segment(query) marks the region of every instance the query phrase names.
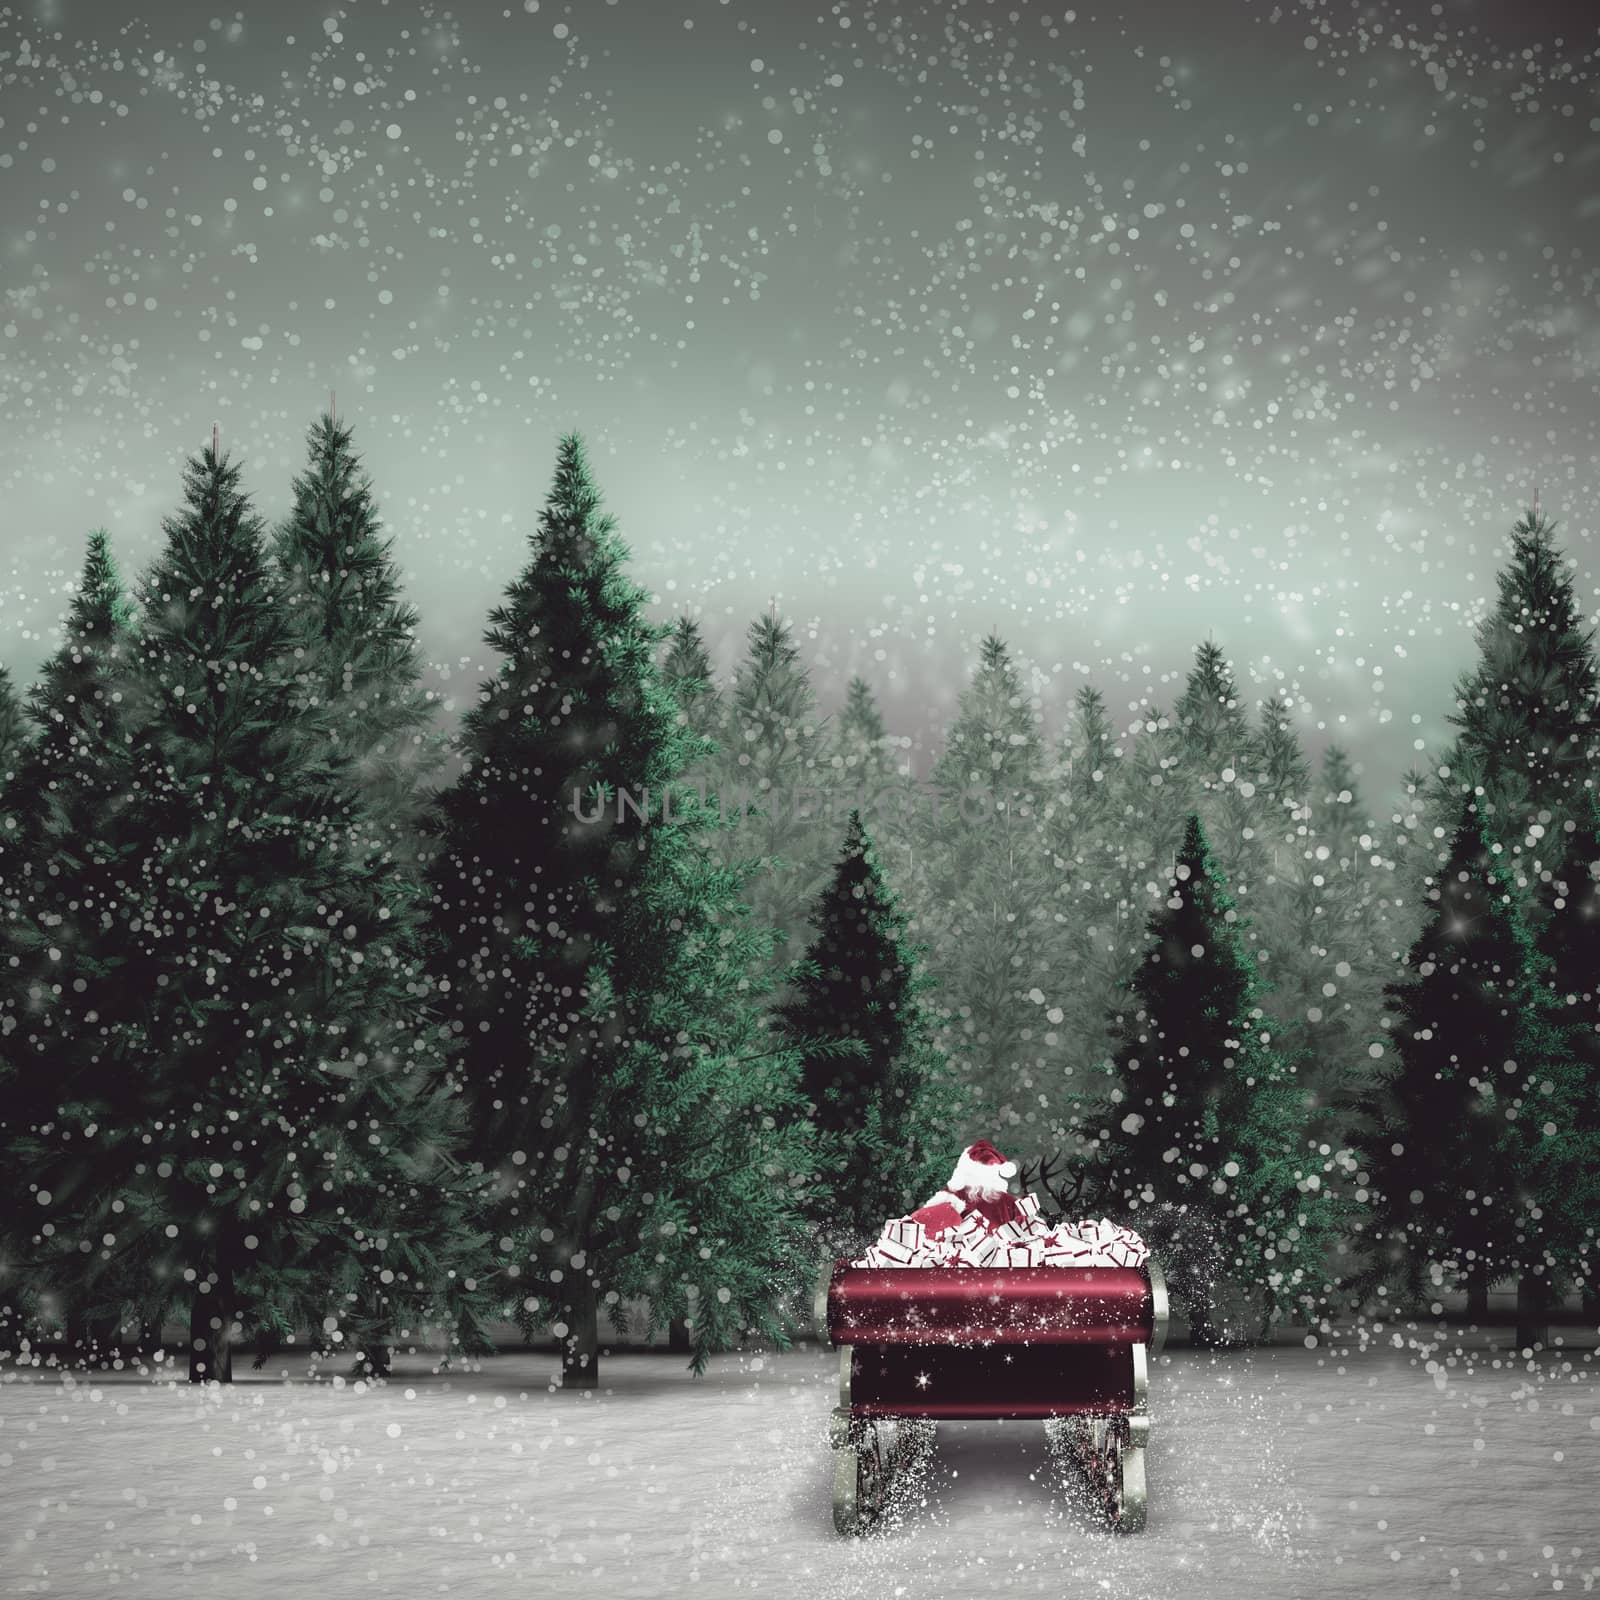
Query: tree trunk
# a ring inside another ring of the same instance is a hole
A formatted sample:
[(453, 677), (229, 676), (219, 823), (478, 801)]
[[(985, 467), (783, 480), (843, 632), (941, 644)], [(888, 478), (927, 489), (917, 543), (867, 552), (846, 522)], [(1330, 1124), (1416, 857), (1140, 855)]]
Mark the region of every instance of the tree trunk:
[(189, 1335), (189, 1382), (198, 1383), (213, 1379), (221, 1383), (232, 1383), (231, 1325), (233, 1312), (233, 1290), (231, 1266), (219, 1259), (209, 1292), (203, 1292), (197, 1280), (191, 1300)]
[(89, 1341), (87, 1319), (79, 1306), (74, 1304), (67, 1311), (64, 1324), (65, 1362), (74, 1367), (86, 1361)]
[(598, 1307), (593, 1282), (586, 1270), (571, 1270), (561, 1284), (561, 1315), (568, 1331), (561, 1337), (562, 1357), (562, 1388), (567, 1389), (596, 1388), (598, 1381)]
[(1541, 1347), (1548, 1343), (1548, 1323), (1549, 1287), (1546, 1277), (1525, 1271), (1519, 1276), (1517, 1295), (1517, 1324), (1516, 1341), (1518, 1349)]
[(1479, 1263), (1468, 1270), (1466, 1283), (1467, 1293), (1467, 1312), (1469, 1320), (1481, 1324), (1487, 1320), (1490, 1282), (1487, 1269)]
[(85, 1318), (84, 1331), (83, 1356), (86, 1365), (102, 1369), (108, 1365), (116, 1351), (119, 1329), (114, 1317)]
[(691, 1352), (692, 1342), (687, 1320), (674, 1318), (669, 1322), (669, 1352), (676, 1354), (687, 1354)]
[(363, 1343), (363, 1347), (359, 1353), (356, 1368), (356, 1376), (369, 1379), (388, 1378), (391, 1374), (391, 1351), (389, 1345), (369, 1336)]
[(1587, 1282), (1581, 1292), (1581, 1302), (1583, 1314), (1587, 1324), (1592, 1327), (1600, 1325), (1600, 1286)]

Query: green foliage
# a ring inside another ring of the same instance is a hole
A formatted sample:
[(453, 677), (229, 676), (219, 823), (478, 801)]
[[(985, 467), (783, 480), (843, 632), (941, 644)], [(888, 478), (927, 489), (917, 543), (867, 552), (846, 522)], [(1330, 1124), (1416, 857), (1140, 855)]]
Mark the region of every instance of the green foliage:
[(1261, 788), (1268, 800), (1282, 810), (1286, 802), (1292, 811), (1309, 799), (1312, 783), (1310, 764), (1303, 752), (1294, 724), (1293, 699), (1279, 691), (1262, 704), (1254, 752)]
[[(275, 531), (271, 549), (273, 590), (286, 616), (285, 648), (293, 662), (295, 710), (330, 736), (339, 761), (358, 789), (364, 815), (361, 833), (370, 851), (387, 863), (385, 936), (403, 963), (395, 975), (419, 1020), (434, 997), (422, 961), (427, 896), (419, 879), (417, 822), (446, 749), (433, 725), (434, 697), (422, 688), (416, 609), (406, 599), (391, 540), (383, 532), (371, 484), (352, 445), (352, 429), (326, 413), (308, 430), (306, 467), (294, 478), (292, 509)], [(444, 1101), (445, 1041), (434, 1032), (423, 1099), (440, 1118), (434, 1137), (460, 1132), (460, 1110)], [(372, 1338), (382, 1332), (379, 1319), (360, 1301)], [(473, 1324), (468, 1342), (487, 1345), (481, 1329)]]
[(692, 733), (715, 742), (721, 739), (725, 714), (721, 692), (717, 686), (709, 654), (696, 623), (686, 615), (678, 618), (668, 637), (668, 646), (662, 662), (662, 674), (665, 684), (677, 699)]
[(1600, 737), (1596, 716), (1600, 686), (1592, 644), (1593, 628), (1585, 631), (1574, 593), (1572, 565), (1554, 542), (1552, 524), (1531, 511), (1513, 527), (1511, 559), (1498, 573), (1498, 603), (1478, 627), (1479, 662), (1456, 686), (1457, 708), (1449, 720), (1460, 731), (1456, 764), (1485, 788), (1484, 811), (1515, 856), (1523, 852), (1523, 837), (1533, 823), (1558, 826), (1572, 815), (1578, 792), (1593, 778)]
[(894, 767), (884, 721), (868, 683), (857, 675), (851, 679), (839, 721), (837, 743), (843, 770), (841, 776), (847, 789), (853, 791), (857, 798), (869, 798), (876, 789), (892, 776)]
[(13, 684), (8, 670), (0, 665), (0, 794), (7, 789), (30, 735), (23, 704)]
[(1377, 1011), (1379, 988), (1387, 970), (1356, 839), (1330, 841), (1327, 817), (1292, 720), (1292, 702), (1279, 693), (1263, 703), (1254, 760), (1264, 821), (1261, 835), (1269, 873), (1255, 912), (1260, 954), (1270, 986), (1262, 1005), (1276, 1023), (1279, 1045), (1294, 1041), (1301, 1047), (1297, 1077), (1308, 1135), (1342, 1144), (1343, 1126), (1337, 1108), (1354, 1052), (1363, 1049)]
[[(49, 1145), (38, 1130), (56, 1125), (61, 1107), (92, 1099), (105, 1043), (94, 1023), (124, 959), (127, 926), (118, 920), (130, 763), (121, 683), (129, 646), (129, 611), (103, 529), (91, 534), (82, 576), (67, 616), (62, 647), (43, 668), (28, 705), (38, 737), (20, 742), (21, 757), (3, 823), (6, 830), (0, 861), (0, 1149), (10, 1194), (28, 1193), (31, 1154)], [(37, 1217), (16, 1204), (3, 1211), (10, 1259), (29, 1258)], [(26, 1276), (15, 1286), (34, 1300), (57, 1291), (58, 1285)]]
[[(1175, 710), (1183, 776), (1212, 843), (1217, 863), (1238, 902), (1252, 913), (1270, 882), (1270, 868), (1264, 838), (1275, 833), (1274, 798), (1265, 786), (1267, 757), (1251, 725), (1222, 648), (1209, 639), (1197, 649), (1195, 661)], [(1272, 755), (1282, 763), (1285, 752), (1279, 747)], [(1294, 767), (1292, 752), (1286, 764)]]
[(1461, 803), (1447, 861), (1429, 889), (1430, 913), (1397, 978), (1385, 987), (1387, 1038), (1376, 1045), (1392, 1062), (1376, 1074), (1365, 1105), (1370, 1130), (1362, 1141), (1365, 1166), (1371, 1177), (1379, 1272), (1398, 1279), (1413, 1294), (1429, 1265), (1457, 1274), (1485, 1268), (1494, 1276), (1542, 1264), (1551, 1230), (1533, 1227), (1546, 1205), (1559, 1209), (1558, 1174), (1571, 1170), (1581, 1137), (1581, 1081), (1539, 953), (1513, 893), (1508, 855), (1470, 798)]
[(330, 413), (307, 430), (307, 465), (294, 479), (292, 509), (275, 531), (273, 581), (287, 616), (287, 647), (293, 652), (298, 702), (321, 712), (321, 720), (356, 777), (365, 804), (387, 848), (407, 852), (428, 784), (443, 762), (443, 741), (433, 728), (433, 697), (420, 686), (421, 664), (416, 638), (417, 611), (405, 598), (390, 539), (383, 535), (371, 485), (352, 446), (352, 428), (336, 423)]
[(1040, 1133), (1058, 1145), (1075, 1143), (1081, 1131), (1077, 1101), (1110, 1053), (1109, 1018), (1127, 974), (1137, 958), (1142, 931), (1128, 911), (1127, 863), (1118, 813), (1124, 782), (1121, 751), (1099, 690), (1084, 684), (1077, 693), (1073, 718), (1061, 745), (1042, 822), (1043, 848), (1055, 880), (1050, 902), (1059, 939), (1061, 971), (1073, 978), (1042, 1018), (1065, 1044), (1064, 1081), (1050, 1097), (1055, 1103), (1052, 1125)]
[[(1190, 814), (1165, 902), (1148, 919), (1148, 951), (1131, 978), (1114, 1024), (1117, 1041), (1112, 1078), (1101, 1109), (1104, 1129), (1099, 1153), (1101, 1192), (1137, 1220), (1141, 1208), (1177, 1205), (1215, 1221), (1229, 1274), (1263, 1293), (1271, 1317), (1316, 1305), (1326, 1293), (1322, 1260), (1337, 1211), (1324, 1189), (1320, 1161), (1308, 1156), (1294, 1060), (1283, 1048), (1257, 1000), (1262, 990), (1240, 936), (1240, 919), (1210, 852), (1200, 817)], [(1191, 1303), (1190, 1318), (1203, 1326), (1209, 1308)]]
[(1043, 758), (1037, 715), (1026, 694), (1003, 639), (991, 634), (982, 641), (978, 667), (947, 737), (946, 746), (934, 766), (933, 781), (944, 794), (955, 795), (971, 790), (994, 795), (998, 803), (1036, 792)]
[(969, 1094), (964, 1133), (1004, 1138), (1008, 1129), (1039, 1125), (1041, 1095), (1059, 1097), (1065, 1044), (1046, 1018), (1067, 986), (1058, 952), (1062, 942), (1050, 893), (1054, 884), (1038, 824), (1045, 777), (1038, 719), (1003, 642), (992, 635), (983, 642), (979, 665), (932, 774), (926, 805), (916, 818), (916, 932), (929, 947), (929, 965), (940, 985), (940, 1042)]
[[(463, 1213), (472, 1186), (450, 1167), (454, 1105), (437, 1081), (430, 1023), (413, 995), (416, 954), (407, 944), (403, 888), (368, 843), (366, 813), (325, 723), (297, 705), (286, 617), (270, 584), (260, 525), (231, 462), (209, 451), (186, 464), (184, 507), (164, 524), (167, 545), (140, 585), (140, 619), (124, 681), (132, 734), (123, 808), (108, 811), (110, 883), (95, 908), (114, 918), (116, 969), (91, 989), (64, 988), (47, 1060), (65, 1073), (50, 1099), (37, 1097), (7, 1132), (7, 1164), (35, 1206), (25, 1269), (79, 1304), (116, 1296), (147, 1321), (209, 1293), (219, 1311), (328, 1329), (368, 1307), (387, 1322), (473, 1312), (456, 1271), (472, 1274), (476, 1245)], [(86, 765), (81, 778), (66, 770), (64, 804), (93, 805), (95, 796), (70, 792), (100, 769)], [(390, 1234), (403, 1234), (414, 1270), (386, 1264)], [(41, 938), (46, 915), (40, 907), (18, 935), (27, 943)]]
[(747, 876), (746, 892), (754, 924), (780, 932), (780, 952), (789, 960), (800, 954), (808, 909), (827, 877), (833, 842), (829, 797), (833, 776), (827, 731), (818, 711), (810, 677), (788, 624), (769, 614), (755, 619), (748, 630), (746, 654), (736, 670), (727, 703), (723, 742), (712, 765), (713, 783), (723, 811), (737, 822), (734, 830), (718, 838), (720, 854), (732, 866), (759, 860), (762, 869)]
[(495, 1179), (488, 1212), (527, 1326), (547, 1315), (565, 1331), (568, 1381), (593, 1382), (599, 1308), (620, 1320), (625, 1298), (645, 1297), (652, 1327), (684, 1316), (692, 1323), (695, 1368), (751, 1326), (785, 1337), (773, 1291), (803, 1279), (815, 1265), (797, 1195), (813, 1174), (793, 1055), (767, 1039), (747, 974), (770, 949), (770, 937), (737, 913), (745, 873), (716, 860), (707, 848), (714, 820), (681, 778), (710, 746), (688, 728), (655, 660), (665, 630), (644, 620), (645, 591), (625, 574), (626, 549), (601, 506), (579, 439), (566, 436), (528, 564), (492, 615), (487, 640), (503, 659), (461, 729), (462, 776), (440, 795), (433, 825), (439, 847), (430, 868), (439, 977), (463, 1048), (456, 1067), (471, 1116), (470, 1151)]
[(911, 1210), (945, 1178), (952, 1124), (960, 1107), (960, 1092), (933, 1041), (933, 1024), (922, 1001), (932, 982), (920, 966), (921, 950), (907, 941), (907, 919), (891, 890), (859, 811), (852, 811), (833, 877), (810, 918), (815, 932), (789, 1002), (779, 1009), (780, 1029), (801, 1060), (801, 1086), (814, 1111), (820, 1168), (832, 1193), (824, 1196), (818, 1220), (831, 1232), (873, 1236), (886, 1218)]
[(1319, 782), (1313, 790), (1319, 813), (1319, 834), (1335, 853), (1352, 851), (1359, 834), (1371, 824), (1365, 814), (1363, 797), (1356, 768), (1343, 748), (1331, 743), (1324, 749)]
[(1566, 850), (1538, 891), (1543, 911), (1536, 947), (1545, 964), (1537, 977), (1553, 1005), (1548, 1025), (1559, 1033), (1561, 1076), (1573, 1113), (1562, 1133), (1566, 1162), (1541, 1196), (1548, 1232), (1556, 1238), (1564, 1266), (1583, 1275), (1592, 1287), (1600, 1270), (1600, 793), (1589, 787), (1578, 797), (1574, 816), (1562, 833)]

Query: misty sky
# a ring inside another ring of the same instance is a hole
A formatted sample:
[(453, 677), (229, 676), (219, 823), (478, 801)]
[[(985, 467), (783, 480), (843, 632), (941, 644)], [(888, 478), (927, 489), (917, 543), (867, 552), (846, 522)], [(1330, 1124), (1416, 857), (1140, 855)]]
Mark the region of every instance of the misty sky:
[(1028, 663), (1052, 736), (1087, 674), (1125, 725), (1139, 703), (1171, 704), (1195, 645), (1209, 633), (1228, 649), (1249, 700), (1290, 688), (1311, 750), (1337, 736), (1364, 763), (1373, 800), (1440, 734), (1511, 524), (1535, 491), (1560, 522), (1585, 608), (1600, 610), (1595, 458), (1600, 360), (1600, 24), (1585, 5), (1257, 0), (883, 4), (849, 0), (530, 0), (462, 5), (61, 1), (0, 7), (0, 657), (25, 681), (47, 653), (90, 527), (107, 526), (130, 572), (152, 557), (183, 461), (219, 423), (265, 513), (283, 512), (307, 427), (334, 389), (374, 478), (448, 696), (465, 699), (491, 660), (480, 639), (487, 610), (523, 562), (560, 429), (577, 426), (659, 611), (699, 616), (724, 668), (770, 595), (799, 626), (828, 708), (858, 670), (925, 753), (992, 628)]

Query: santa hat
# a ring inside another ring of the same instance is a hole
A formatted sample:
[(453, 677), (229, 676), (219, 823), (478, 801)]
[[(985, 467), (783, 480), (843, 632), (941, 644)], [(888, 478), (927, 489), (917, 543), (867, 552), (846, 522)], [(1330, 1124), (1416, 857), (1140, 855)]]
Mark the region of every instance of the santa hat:
[(1008, 1159), (988, 1140), (979, 1140), (963, 1151), (947, 1187), (951, 1191), (974, 1190), (989, 1192), (1005, 1192), (1010, 1178), (1014, 1177), (1018, 1170), (1016, 1163)]

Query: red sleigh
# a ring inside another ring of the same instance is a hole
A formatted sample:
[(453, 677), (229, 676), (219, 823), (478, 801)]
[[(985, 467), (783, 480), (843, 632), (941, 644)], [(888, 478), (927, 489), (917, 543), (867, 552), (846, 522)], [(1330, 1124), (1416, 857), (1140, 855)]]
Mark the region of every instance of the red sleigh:
[(1053, 1447), (1075, 1461), (1112, 1528), (1130, 1533), (1145, 1526), (1149, 1361), (1166, 1342), (1168, 1298), (1161, 1270), (1152, 1256), (1141, 1267), (861, 1268), (838, 1260), (817, 1290), (816, 1324), (840, 1350), (840, 1398), (831, 1418), (830, 1439), (835, 1455), (833, 1510), (837, 1531), (853, 1534), (879, 1516), (895, 1469), (931, 1445), (937, 1420), (1036, 1420), (1044, 1423)]

